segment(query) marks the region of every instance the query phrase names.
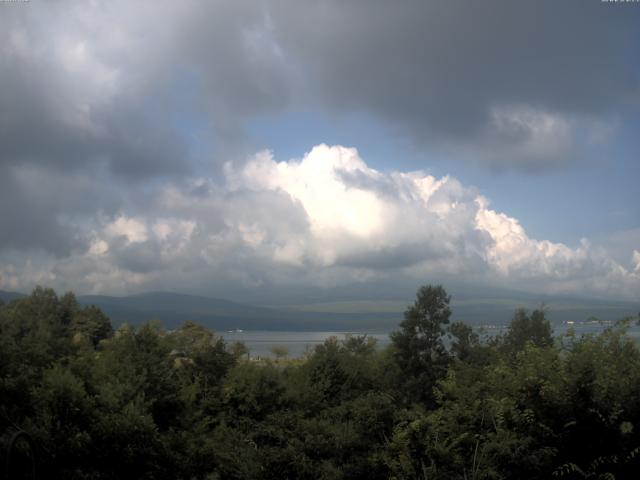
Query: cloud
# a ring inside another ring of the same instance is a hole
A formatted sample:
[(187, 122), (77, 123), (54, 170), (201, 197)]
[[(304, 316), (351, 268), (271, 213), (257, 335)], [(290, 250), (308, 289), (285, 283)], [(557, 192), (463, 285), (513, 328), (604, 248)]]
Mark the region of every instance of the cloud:
[(640, 274), (640, 251), (634, 250), (632, 256), (633, 270), (635, 273)]
[[(523, 5), (496, 0), (471, 5), (467, 2), (404, 2), (402, 9), (388, 2), (213, 1), (206, 3), (188, 0), (180, 2), (49, 3), (6, 9), (0, 22), (0, 70), (2, 74), (0, 148), (0, 163), (33, 162), (53, 168), (75, 169), (98, 164), (122, 178), (139, 180), (159, 175), (189, 174), (193, 131), (199, 130), (212, 141), (218, 155), (240, 156), (247, 152), (246, 122), (254, 117), (294, 108), (374, 115), (424, 150), (438, 150), (493, 166), (528, 170), (554, 168), (589, 154), (576, 139), (614, 134), (620, 116), (640, 98), (638, 73), (629, 60), (638, 56), (638, 9), (592, 1), (533, 2)], [(181, 124), (184, 115), (202, 118), (189, 135)]]
[[(130, 36), (138, 32), (122, 30), (132, 26), (130, 22), (115, 23), (121, 27), (108, 28), (105, 20), (122, 20), (123, 11), (114, 17), (112, 9), (88, 5), (51, 3), (24, 8), (11, 9), (0, 21), (2, 46), (0, 53), (3, 88), (0, 92), (0, 110), (4, 112), (0, 132), (0, 164), (11, 165), (32, 164), (55, 170), (74, 170), (103, 165), (118, 176), (137, 178), (185, 171), (187, 153), (183, 141), (163, 118), (171, 118), (154, 97), (165, 87), (159, 78), (151, 86), (135, 72), (142, 71), (144, 76), (154, 74), (153, 64), (144, 58), (145, 50), (136, 46)], [(150, 98), (154, 100), (154, 106), (150, 108)], [(161, 38), (156, 38), (161, 49)]]
[(461, 151), (470, 159), (481, 159), (489, 165), (520, 169), (553, 168), (583, 153), (574, 140), (577, 135), (596, 134), (598, 121), (615, 124), (612, 113), (621, 111), (626, 103), (637, 105), (640, 84), (637, 72), (628, 62), (639, 53), (637, 23), (640, 18), (638, 9), (619, 9), (598, 1), (532, 2), (525, 4), (493, 0), (474, 4), (458, 1), (440, 3), (416, 1), (403, 2), (403, 9), (389, 2), (320, 2), (310, 5), (304, 2), (276, 2), (272, 13), (277, 41), (297, 62), (315, 94), (338, 111), (360, 110), (377, 114), (424, 148), (432, 148), (434, 144), (451, 151)]
[(82, 291), (119, 292), (157, 288), (203, 292), (283, 286), (323, 286), (448, 275), (542, 290), (551, 289), (624, 296), (637, 296), (637, 261), (628, 262), (636, 236), (614, 248), (582, 244), (574, 247), (530, 238), (516, 219), (492, 210), (478, 192), (450, 177), (435, 178), (422, 172), (393, 172), (396, 159), (388, 158), (389, 171), (375, 171), (351, 148), (319, 146), (300, 159), (276, 161), (268, 151), (256, 155), (244, 127), (255, 118), (289, 110), (319, 111), (325, 114), (374, 116), (399, 137), (408, 138), (421, 150), (451, 159), (465, 158), (485, 166), (533, 171), (551, 169), (589, 158), (591, 144), (609, 145), (639, 99), (637, 69), (628, 63), (638, 56), (638, 9), (594, 1), (538, 2), (406, 2), (401, 9), (387, 2), (195, 1), (52, 2), (11, 6), (0, 18), (0, 209), (0, 287), (27, 289), (39, 282)]
[(270, 152), (259, 152), (241, 166), (226, 165), (223, 183), (204, 177), (159, 186), (142, 210), (135, 204), (125, 205), (117, 215), (96, 215), (81, 234), (89, 240), (83, 253), (62, 258), (42, 257), (39, 270), (28, 255), (13, 263), (7, 253), (0, 264), (1, 286), (28, 288), (41, 279), (81, 291), (118, 293), (180, 286), (190, 291), (213, 294), (232, 289), (254, 292), (263, 288), (318, 288), (411, 278), (417, 283), (426, 278), (465, 278), (480, 283), (548, 293), (558, 292), (619, 298), (637, 298), (640, 286), (637, 264), (638, 252), (633, 252), (633, 266), (627, 269), (602, 250), (585, 240), (577, 247), (530, 238), (517, 219), (489, 208), (488, 200), (452, 177), (437, 178), (419, 171), (383, 173), (369, 167), (353, 147), (318, 145), (301, 158), (278, 162)]

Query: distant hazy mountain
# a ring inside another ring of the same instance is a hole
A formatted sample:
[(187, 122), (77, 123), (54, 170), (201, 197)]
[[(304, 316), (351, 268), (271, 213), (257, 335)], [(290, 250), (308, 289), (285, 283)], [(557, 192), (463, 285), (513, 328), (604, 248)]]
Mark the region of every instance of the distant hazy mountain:
[[(140, 324), (152, 319), (160, 320), (166, 328), (175, 328), (188, 319), (219, 331), (239, 329), (248, 330), (305, 330), (328, 331), (376, 331), (385, 332), (395, 329), (402, 319), (402, 313), (411, 302), (413, 298), (374, 300), (364, 299), (315, 302), (258, 306), (214, 298), (165, 292), (153, 292), (122, 297), (96, 295), (79, 296), (78, 300), (83, 305), (94, 304), (103, 310), (116, 326), (123, 323)], [(516, 292), (486, 290), (460, 293), (454, 292), (451, 305), (453, 321), (464, 321), (471, 324), (507, 324), (516, 308), (536, 308), (544, 305), (552, 322), (561, 322), (569, 320), (585, 320), (593, 316), (603, 320), (615, 320), (631, 315), (637, 315), (640, 310), (640, 302), (605, 301), (553, 296), (533, 295)], [(0, 291), (0, 298), (6, 302), (25, 295), (19, 293)]]
[[(471, 298), (459, 299), (453, 298), (451, 303), (452, 321), (461, 321), (474, 325), (498, 325), (507, 324), (511, 319), (515, 310), (521, 307), (530, 310), (542, 307), (547, 311), (547, 317), (554, 323), (560, 323), (571, 320), (582, 321), (595, 317), (601, 320), (613, 321), (638, 314), (640, 303), (626, 302), (612, 302), (547, 298), (541, 299), (527, 298), (497, 298)], [(383, 318), (394, 321), (387, 324), (394, 329), (402, 318), (402, 313), (411, 302), (383, 300), (379, 301), (327, 302), (280, 307), (299, 312), (304, 316), (312, 312), (327, 315), (337, 315), (349, 313), (366, 316), (366, 313), (380, 315), (381, 324), (384, 323)]]
[(20, 293), (0, 290), (0, 300), (5, 301), (3, 302), (7, 303), (15, 299), (24, 297), (27, 295)]
[(398, 315), (393, 313), (329, 312), (300, 311), (284, 308), (278, 309), (248, 305), (214, 298), (163, 292), (149, 293), (123, 297), (99, 296), (95, 295), (78, 297), (79, 302), (84, 305), (94, 304), (102, 309), (112, 320), (114, 324), (127, 323), (137, 324), (153, 319), (159, 320), (168, 328), (175, 328), (187, 320), (198, 322), (216, 330), (320, 330), (385, 329), (397, 323)]
[(247, 324), (254, 328), (259, 327), (265, 329), (270, 325), (274, 325), (273, 329), (288, 328), (282, 325), (276, 313), (268, 309), (250, 306), (220, 299), (164, 292), (153, 292), (138, 295), (119, 297), (96, 295), (78, 296), (79, 303), (86, 305), (93, 304), (102, 309), (112, 320), (114, 324), (127, 323), (138, 324), (150, 320), (160, 320), (166, 328), (174, 328), (189, 319), (216, 329), (227, 329), (246, 328)]

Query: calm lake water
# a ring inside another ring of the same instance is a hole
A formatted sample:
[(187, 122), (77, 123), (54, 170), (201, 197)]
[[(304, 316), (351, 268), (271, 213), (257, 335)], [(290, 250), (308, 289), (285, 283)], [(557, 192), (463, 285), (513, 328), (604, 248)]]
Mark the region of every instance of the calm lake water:
[[(287, 347), (289, 358), (301, 357), (309, 350), (322, 343), (331, 336), (335, 336), (342, 340), (346, 334), (359, 335), (365, 335), (377, 339), (377, 347), (384, 347), (390, 343), (388, 333), (370, 332), (301, 331), (234, 331), (232, 332), (219, 332), (228, 343), (240, 341), (247, 346), (252, 357), (273, 357), (272, 347)], [(600, 333), (611, 324), (588, 323), (569, 325), (565, 324), (555, 325), (553, 329), (556, 336), (564, 335), (569, 328), (573, 327), (577, 335)], [(484, 326), (484, 332), (488, 335), (495, 335), (504, 332), (506, 326)], [(634, 325), (627, 331), (629, 336), (640, 342), (640, 326)]]
[(219, 332), (228, 343), (238, 341), (243, 342), (248, 348), (252, 357), (264, 357), (273, 356), (271, 349), (276, 346), (281, 347), (287, 347), (289, 358), (302, 357), (308, 349), (312, 349), (317, 345), (321, 344), (327, 339), (332, 336), (336, 336), (340, 339), (344, 339), (346, 334), (359, 335), (365, 335), (376, 339), (378, 347), (385, 347), (390, 341), (387, 333), (349, 332), (321, 331), (302, 332), (290, 331), (247, 331), (235, 332)]

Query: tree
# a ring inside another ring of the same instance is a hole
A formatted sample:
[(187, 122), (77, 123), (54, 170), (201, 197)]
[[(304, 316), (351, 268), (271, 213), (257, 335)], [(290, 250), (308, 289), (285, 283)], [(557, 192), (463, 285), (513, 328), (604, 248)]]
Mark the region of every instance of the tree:
[(289, 354), (289, 349), (285, 346), (280, 345), (276, 345), (271, 348), (271, 353), (275, 356), (278, 361), (282, 359), (287, 357)]
[(471, 356), (473, 349), (479, 345), (479, 338), (478, 334), (474, 332), (472, 327), (462, 322), (454, 322), (449, 328), (449, 333), (454, 337), (451, 346), (451, 353), (457, 358), (461, 360), (466, 360)]
[(450, 297), (441, 285), (434, 286), (426, 284), (417, 291), (415, 303), (404, 312), (404, 320), (400, 323), (401, 330), (394, 332), (390, 335), (394, 349), (394, 357), (399, 366), (406, 376), (407, 382), (405, 386), (410, 400), (417, 400), (432, 403), (433, 399), (433, 388), (437, 380), (444, 377), (449, 359), (448, 354), (442, 340), (445, 332), (444, 325), (448, 324), (451, 313), (449, 307)]
[(81, 310), (77, 310), (73, 316), (71, 325), (72, 329), (75, 333), (79, 333), (86, 337), (96, 347), (100, 341), (108, 338), (113, 335), (113, 329), (109, 319), (98, 307), (91, 305)]
[(525, 309), (520, 309), (516, 310), (508, 330), (504, 338), (505, 345), (509, 351), (516, 352), (522, 350), (525, 346), (527, 342), (531, 342), (538, 347), (547, 347), (553, 345), (553, 337), (550, 323), (546, 318), (546, 314), (543, 308), (534, 310), (530, 315)]

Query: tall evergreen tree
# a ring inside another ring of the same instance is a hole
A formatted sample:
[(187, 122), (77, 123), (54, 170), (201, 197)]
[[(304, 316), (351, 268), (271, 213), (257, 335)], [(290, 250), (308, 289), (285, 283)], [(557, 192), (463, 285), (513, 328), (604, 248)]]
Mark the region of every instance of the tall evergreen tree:
[(433, 400), (433, 388), (436, 381), (445, 376), (449, 357), (443, 341), (444, 325), (448, 324), (451, 313), (449, 307), (450, 297), (441, 285), (434, 286), (428, 285), (419, 288), (414, 304), (404, 312), (404, 320), (400, 323), (401, 330), (393, 332), (390, 336), (394, 346), (394, 358), (406, 377), (406, 385), (407, 401), (423, 401), (430, 405)]

